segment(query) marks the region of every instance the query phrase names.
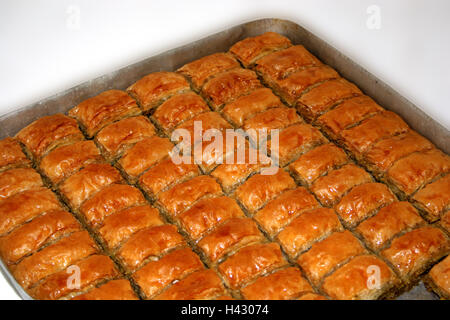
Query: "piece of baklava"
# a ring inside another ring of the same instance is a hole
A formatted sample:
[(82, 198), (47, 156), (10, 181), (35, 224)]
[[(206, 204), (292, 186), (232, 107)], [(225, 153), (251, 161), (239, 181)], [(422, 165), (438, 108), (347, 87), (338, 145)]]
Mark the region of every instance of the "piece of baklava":
[(228, 53), (215, 53), (198, 59), (186, 64), (176, 71), (186, 76), (191, 82), (195, 90), (199, 91), (205, 82), (211, 77), (221, 72), (240, 67), (239, 63), (232, 55)]
[(16, 168), (1, 172), (0, 173), (0, 201), (21, 192), (32, 189), (42, 187), (44, 186), (41, 177), (38, 172), (31, 168)]
[(19, 143), (14, 138), (8, 137), (0, 141), (0, 172), (6, 170), (13, 168), (20, 167), (27, 167), (31, 166), (31, 161), (27, 157), (23, 151)]
[(442, 298), (449, 300), (450, 298), (450, 256), (449, 256), (433, 267), (427, 276), (426, 282), (429, 287)]
[(450, 175), (447, 174), (446, 176), (441, 178), (436, 181), (429, 184), (415, 194), (412, 199), (417, 206), (421, 209), (425, 216), (429, 221), (433, 222), (440, 219), (441, 215), (450, 209)]
[(142, 78), (130, 86), (127, 91), (132, 97), (136, 99), (143, 112), (149, 112), (173, 95), (187, 91), (190, 89), (189, 83), (187, 81), (182, 75), (172, 72), (161, 71), (152, 73)]
[(117, 280), (112, 280), (98, 287), (94, 288), (86, 293), (79, 295), (74, 297), (73, 300), (138, 300), (138, 298), (134, 292), (129, 281), (125, 279), (119, 279)]
[(38, 160), (40, 159), (49, 152), (59, 146), (70, 144), (74, 142), (84, 140), (84, 137), (82, 133), (79, 129), (76, 120), (62, 114), (54, 114), (56, 115), (47, 116), (40, 118), (21, 130), (16, 136), (19, 141), (24, 144), (28, 152), (34, 159)]
[(141, 116), (131, 117), (112, 123), (99, 131), (95, 138), (96, 142), (106, 159), (112, 161), (118, 158), (127, 150), (140, 141), (155, 136), (156, 131), (153, 125), (147, 117)]
[(88, 137), (93, 137), (99, 130), (115, 121), (128, 117), (139, 115), (141, 111), (134, 99), (129, 96), (126, 92), (119, 90), (108, 90), (97, 95), (82, 102), (68, 112), (68, 114), (78, 120)]

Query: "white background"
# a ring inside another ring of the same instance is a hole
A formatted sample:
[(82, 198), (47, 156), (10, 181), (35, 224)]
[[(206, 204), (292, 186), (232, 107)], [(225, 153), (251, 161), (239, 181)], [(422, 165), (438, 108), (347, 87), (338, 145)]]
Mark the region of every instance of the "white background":
[[(266, 17), (273, 17), (289, 19), (302, 25), (331, 44), (387, 83), (450, 130), (450, 1), (446, 0), (290, 0), (221, 1), (207, 0), (120, 1), (104, 0), (100, 1), (60, 0), (0, 0), (0, 115), (24, 106), (93, 78), (153, 55), (184, 44), (243, 22)], [(366, 12), (372, 4), (379, 7), (381, 20), (380, 29), (371, 29), (366, 24), (371, 15)], [(0, 275), (0, 299), (18, 299), (17, 295)]]

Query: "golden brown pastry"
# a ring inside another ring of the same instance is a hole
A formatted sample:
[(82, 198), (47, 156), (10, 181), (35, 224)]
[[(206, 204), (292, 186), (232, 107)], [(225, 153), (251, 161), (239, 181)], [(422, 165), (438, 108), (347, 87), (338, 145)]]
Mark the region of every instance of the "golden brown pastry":
[(16, 136), (17, 139), (25, 145), (29, 152), (35, 159), (39, 159), (50, 151), (59, 146), (72, 143), (78, 141), (84, 140), (84, 137), (82, 133), (79, 129), (76, 120), (62, 114), (54, 114), (56, 115), (47, 116), (40, 118), (21, 130)]
[(185, 242), (182, 236), (177, 232), (177, 228), (173, 225), (161, 225), (140, 230), (130, 237), (129, 240), (124, 243), (116, 253), (116, 256), (128, 270), (134, 270), (147, 261), (154, 260), (158, 258), (171, 249), (185, 245)]
[(297, 268), (291, 267), (274, 272), (266, 276), (258, 278), (256, 281), (242, 289), (241, 290), (242, 295), (245, 299), (254, 300), (287, 300), (295, 298), (302, 295), (306, 292), (313, 292), (313, 289)]
[(362, 222), (356, 229), (370, 248), (376, 251), (382, 248), (395, 236), (400, 233), (409, 231), (421, 225), (425, 224), (425, 222), (420, 216), (415, 208), (409, 202), (395, 202), (380, 209), (376, 215)]
[(409, 232), (397, 238), (392, 241), (390, 247), (381, 252), (382, 256), (388, 260), (397, 270), (400, 275), (403, 279), (408, 279), (419, 275), (427, 269), (431, 265), (450, 252), (450, 241), (440, 229), (427, 226)]
[(300, 256), (297, 261), (300, 266), (304, 271), (313, 284), (318, 285), (321, 279), (327, 274), (341, 265), (347, 262), (349, 259), (367, 252), (355, 236), (354, 237), (350, 231), (336, 232), (320, 242), (313, 244), (310, 250)]
[(226, 292), (221, 280), (217, 274), (212, 269), (208, 269), (195, 272), (178, 282), (174, 284), (160, 295), (155, 298), (158, 300), (201, 300), (214, 299), (223, 296)]
[(254, 218), (269, 236), (273, 237), (285, 226), (303, 212), (315, 208), (319, 206), (319, 204), (312, 194), (302, 187), (298, 187), (297, 189), (287, 191), (265, 205), (265, 207), (258, 211), (254, 216)]
[(155, 129), (148, 118), (143, 116), (138, 116), (124, 119), (111, 124), (99, 131), (95, 138), (95, 140), (101, 149), (106, 158), (111, 161), (119, 157), (128, 149), (138, 142), (146, 138), (149, 138), (155, 135)]
[(375, 300), (381, 297), (389, 291), (398, 281), (393, 271), (381, 260), (372, 255), (365, 255), (356, 257), (326, 278), (323, 283), (323, 291), (327, 293), (332, 299), (343, 300)]
[(274, 243), (267, 243), (265, 244), (254, 244), (243, 248), (219, 265), (218, 269), (223, 278), (231, 289), (236, 290), (258, 277), (270, 272), (287, 264), (287, 262), (284, 258), (278, 244)]
[(402, 195), (410, 196), (410, 195), (437, 177), (445, 174), (450, 171), (450, 158), (439, 150), (435, 149), (431, 149), (431, 150), (418, 153), (414, 153), (397, 161), (387, 172), (387, 182), (397, 191)]
[(98, 163), (104, 161), (94, 142), (92, 141), (81, 141), (70, 145), (58, 147), (44, 157), (40, 163), (40, 167), (43, 173), (56, 185), (66, 178), (70, 176), (85, 166), (91, 163)]
[(0, 238), (0, 256), (7, 265), (14, 264), (23, 258), (37, 251), (41, 248), (75, 232), (80, 230), (81, 226), (71, 213), (60, 210), (53, 210), (38, 216), (29, 222), (17, 228), (6, 236)]
[(177, 280), (181, 280), (193, 272), (204, 269), (204, 266), (198, 256), (189, 248), (183, 248), (171, 252), (156, 261), (151, 261), (143, 267), (133, 274), (133, 278), (143, 291), (147, 299), (151, 298), (161, 292), (166, 287)]
[(202, 175), (192, 178), (191, 180), (181, 183), (166, 191), (161, 193), (159, 196), (159, 202), (172, 217), (176, 217), (195, 203), (202, 198), (209, 197), (218, 196), (222, 194), (222, 191), (219, 184), (212, 177)]
[(249, 218), (231, 218), (219, 226), (214, 230), (200, 240), (197, 244), (199, 248), (203, 251), (210, 264), (215, 264), (226, 255), (234, 252), (246, 245), (263, 241), (265, 239), (263, 235), (259, 230), (255, 222)]
[(191, 164), (175, 164), (171, 158), (166, 158), (159, 163), (148, 170), (139, 178), (139, 184), (144, 191), (149, 195), (154, 197), (161, 192), (176, 184), (187, 180), (199, 174), (200, 172), (197, 166), (191, 162)]
[(230, 48), (230, 52), (238, 58), (245, 67), (252, 65), (255, 61), (264, 56), (274, 51), (286, 48), (292, 45), (289, 39), (277, 33), (273, 32), (267, 32), (263, 34), (255, 37), (250, 37), (240, 41), (236, 43)]
[[(118, 277), (119, 273), (111, 259), (104, 255), (100, 255), (94, 254), (70, 266), (64, 270), (60, 271), (49, 276), (41, 283), (29, 290), (29, 294), (36, 299), (43, 300), (69, 299), (78, 292), (82, 292), (88, 290), (100, 282)], [(79, 283), (71, 283), (71, 277), (75, 276), (74, 270), (79, 273), (80, 276)]]
[(31, 162), (24, 153), (19, 143), (15, 139), (8, 137), (0, 141), (0, 172), (6, 170), (13, 168), (20, 167), (29, 167), (31, 164)]
[(86, 257), (98, 252), (98, 248), (90, 236), (87, 231), (80, 231), (62, 239), (52, 245), (48, 246), (32, 255), (23, 259), (12, 271), (14, 276), (19, 284), (26, 289), (30, 288), (34, 284), (48, 276), (64, 269), (70, 265)]
[(274, 81), (272, 87), (277, 94), (290, 106), (295, 106), (295, 103), (300, 96), (311, 86), (326, 80), (336, 79), (339, 78), (339, 74), (335, 70), (330, 67), (325, 65), (314, 66), (303, 69), (291, 74), (287, 78)]
[(137, 100), (143, 112), (149, 112), (170, 97), (176, 94), (184, 92), (190, 89), (189, 83), (186, 80), (182, 75), (172, 72), (154, 72), (142, 78), (128, 88), (127, 91), (131, 96)]
[(258, 60), (255, 65), (256, 72), (261, 75), (268, 84), (272, 83), (276, 80), (286, 78), (290, 74), (303, 69), (308, 66), (319, 65), (323, 64), (319, 60), (301, 45), (296, 45), (285, 49), (272, 53)]
[(137, 143), (131, 148), (126, 151), (121, 159), (117, 163), (121, 170), (125, 172), (130, 181), (135, 181), (145, 171), (161, 161), (170, 154), (168, 153), (173, 150), (174, 145), (167, 138), (163, 138), (156, 136), (153, 137), (146, 138)]
[(348, 163), (349, 160), (345, 152), (340, 148), (330, 143), (319, 146), (300, 156), (297, 160), (290, 164), (289, 169), (301, 183), (307, 185), (311, 184), (319, 177), (326, 174), (330, 171)]
[(313, 301), (317, 300), (318, 301), (324, 300), (328, 300), (327, 298), (321, 295), (314, 293), (308, 293), (303, 295), (297, 300), (302, 300)]
[(415, 202), (422, 210), (425, 213), (428, 220), (433, 222), (439, 219), (442, 214), (450, 209), (450, 175), (445, 175), (447, 176), (441, 178), (434, 182), (429, 184), (415, 194), (413, 198)]
[(246, 95), (240, 97), (228, 104), (223, 108), (222, 112), (226, 119), (228, 120), (238, 127), (242, 126), (245, 120), (249, 119), (259, 113), (267, 110), (273, 107), (282, 107), (283, 105), (280, 100), (270, 89), (266, 88), (260, 88), (253, 91)]
[[(298, 124), (289, 127), (281, 131), (279, 135), (279, 147), (278, 149), (280, 166), (284, 166), (298, 157), (302, 154), (312, 149), (317, 146), (328, 142), (327, 140), (318, 129), (308, 124)], [(271, 148), (273, 148), (272, 143), (271, 144)]]
[(249, 213), (254, 213), (269, 201), (273, 199), (285, 191), (296, 188), (296, 185), (294, 181), (287, 172), (279, 168), (276, 174), (270, 175), (256, 174), (251, 177), (243, 184), (236, 189), (235, 196), (245, 207)]
[(223, 197), (201, 199), (189, 209), (179, 215), (177, 221), (193, 240), (197, 240), (202, 237), (217, 226), (233, 218), (239, 218), (244, 217), (244, 214), (236, 202), (232, 199), (228, 197), (222, 196)]
[(353, 228), (361, 222), (375, 213), (378, 209), (387, 205), (397, 200), (393, 193), (389, 189), (386, 185), (379, 183), (366, 183), (354, 187), (347, 193), (335, 207), (336, 211), (347, 228)]
[(296, 106), (303, 117), (309, 121), (313, 121), (322, 114), (327, 111), (336, 104), (343, 100), (363, 94), (357, 86), (342, 78), (338, 78), (338, 79), (327, 81), (312, 88), (298, 99)]
[(176, 71), (184, 75), (189, 78), (195, 90), (199, 91), (205, 82), (211, 77), (221, 72), (236, 68), (240, 66), (232, 54), (219, 52), (198, 59), (186, 64)]
[(113, 184), (104, 188), (82, 204), (80, 208), (80, 212), (91, 226), (95, 228), (101, 225), (106, 217), (112, 214), (128, 207), (147, 204), (145, 199), (140, 190), (132, 186), (123, 184)]
[(99, 130), (115, 121), (128, 117), (139, 115), (141, 111), (134, 99), (129, 96), (126, 92), (119, 90), (109, 90), (103, 92), (98, 95), (83, 101), (75, 107), (69, 110), (68, 114), (78, 120), (88, 136), (93, 137)]
[(256, 73), (247, 69), (237, 68), (219, 74), (206, 82), (202, 89), (202, 93), (214, 110), (219, 110), (226, 104), (233, 101), (241, 96), (249, 93), (254, 90), (262, 87), (262, 85), (258, 79)]
[(198, 95), (190, 91), (188, 92), (176, 95), (170, 98), (158, 107), (152, 116), (162, 129), (168, 134), (177, 126), (181, 123), (190, 119), (199, 114), (210, 110), (205, 101)]
[(343, 195), (352, 188), (358, 185), (365, 183), (372, 182), (371, 176), (361, 168), (353, 164), (347, 164), (340, 168), (329, 172), (328, 175), (318, 178), (312, 185), (310, 189), (313, 192), (323, 205), (327, 206), (331, 206), (338, 202)]
[(408, 131), (408, 132), (389, 138), (380, 141), (370, 148), (370, 149), (364, 156), (364, 165), (380, 176), (387, 170), (399, 159), (413, 153), (428, 150), (433, 148), (433, 144), (424, 137), (413, 131)]
[(22, 192), (14, 195), (0, 202), (0, 236), (4, 236), (27, 221), (41, 214), (52, 210), (61, 209), (61, 205), (53, 192), (46, 188), (42, 187)]
[(157, 226), (163, 225), (164, 223), (159, 214), (158, 210), (148, 205), (143, 205), (141, 206), (136, 206), (124, 209), (109, 216), (104, 219), (103, 224), (98, 230), (99, 233), (104, 241), (110, 249), (116, 249), (131, 236), (140, 230)]
[(104, 284), (97, 288), (95, 288), (86, 293), (77, 296), (72, 299), (75, 300), (138, 300), (138, 298), (134, 292), (128, 280), (122, 279), (117, 280), (112, 280)]
[(440, 224), (447, 232), (450, 236), (450, 211), (448, 211), (442, 215), (441, 219)]
[(0, 202), (5, 199), (15, 194), (28, 190), (44, 186), (41, 177), (38, 172), (33, 169), (29, 168), (16, 168), (4, 172), (0, 172)]
[(103, 188), (114, 183), (119, 183), (123, 180), (119, 172), (115, 168), (108, 164), (101, 163), (99, 164), (89, 164), (83, 169), (68, 178), (60, 185), (59, 189), (61, 193), (65, 198), (73, 210), (77, 211), (84, 201), (90, 198), (94, 194)]
[(388, 111), (384, 111), (378, 114), (377, 114), (370, 118), (365, 120), (359, 125), (342, 131), (341, 134), (343, 142), (349, 150), (357, 156), (359, 156), (370, 149), (370, 147), (380, 140), (391, 137), (398, 134), (403, 133), (409, 130), (409, 126), (395, 113)]
[(351, 126), (355, 125), (376, 114), (385, 110), (369, 97), (364, 95), (345, 100), (338, 104), (335, 108), (320, 116), (315, 122), (331, 137), (335, 140), (337, 140), (343, 130)]
[(450, 299), (450, 256), (449, 256), (433, 267), (427, 276), (427, 283), (432, 289), (435, 292), (440, 296), (445, 299)]
[(215, 168), (211, 175), (218, 180), (225, 192), (231, 193), (236, 187), (244, 182), (252, 174), (259, 171), (259, 170), (272, 164), (272, 160), (267, 156), (262, 154), (255, 148), (251, 146), (246, 146), (245, 150), (237, 149), (233, 155), (233, 158), (230, 157), (231, 161), (226, 158), (224, 159), (224, 163)]
[(334, 232), (343, 231), (343, 228), (336, 214), (332, 209), (324, 208), (316, 208), (302, 213), (281, 231), (277, 236), (277, 240), (288, 255), (293, 259), (294, 259), (301, 253), (307, 250), (316, 242), (324, 239)]
[(244, 122), (243, 129), (247, 131), (252, 139), (256, 142), (256, 138), (255, 134), (251, 134), (252, 130), (258, 131), (259, 130), (267, 130), (268, 135), (272, 129), (282, 129), (295, 124), (303, 122), (299, 115), (297, 114), (295, 109), (286, 107), (275, 107), (257, 114), (253, 117), (249, 119)]

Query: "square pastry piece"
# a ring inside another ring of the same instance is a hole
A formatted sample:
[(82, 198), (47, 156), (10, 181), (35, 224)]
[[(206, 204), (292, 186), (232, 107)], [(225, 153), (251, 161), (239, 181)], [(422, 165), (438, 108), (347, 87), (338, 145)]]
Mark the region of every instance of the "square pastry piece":
[(426, 285), (443, 299), (450, 299), (450, 256), (447, 256), (445, 259), (433, 267), (429, 273), (426, 278)]
[(364, 221), (356, 228), (356, 232), (360, 235), (371, 250), (377, 251), (387, 246), (392, 239), (397, 235), (410, 231), (425, 224), (425, 222), (418, 213), (416, 209), (409, 202), (393, 202), (393, 203), (380, 209), (376, 215)]
[(384, 110), (384, 109), (369, 97), (362, 95), (364, 96), (359, 96), (345, 100), (340, 103), (333, 109), (325, 113), (318, 118), (315, 122), (334, 140), (338, 140), (342, 131), (361, 122), (370, 117)]
[(262, 86), (255, 72), (247, 69), (237, 68), (218, 74), (207, 82), (205, 84), (202, 89), (202, 94), (214, 110), (219, 110), (226, 104), (231, 102), (243, 95), (247, 94), (254, 90), (262, 87)]
[(289, 39), (277, 33), (273, 32), (267, 32), (263, 34), (255, 37), (250, 37), (240, 41), (236, 43), (230, 48), (230, 52), (238, 58), (245, 67), (251, 66), (253, 64), (260, 58), (272, 52), (286, 48), (292, 45)]
[(255, 67), (256, 72), (262, 76), (266, 83), (271, 84), (277, 80), (285, 78), (290, 74), (303, 69), (308, 66), (319, 65), (323, 64), (318, 59), (309, 52), (301, 45), (297, 45), (270, 54), (258, 60)]
[(380, 259), (372, 255), (363, 255), (354, 258), (325, 279), (322, 286), (323, 290), (333, 299), (342, 300), (374, 300), (389, 296), (389, 292), (395, 285), (399, 283), (398, 279), (392, 270)]
[(269, 201), (275, 198), (282, 193), (290, 189), (294, 189), (296, 185), (294, 181), (287, 172), (281, 169), (278, 169), (276, 174), (269, 175), (257, 174), (249, 178), (245, 183), (238, 187), (234, 193), (235, 198), (240, 201), (249, 213), (252, 214), (265, 205)]
[[(83, 259), (75, 263), (64, 269), (49, 276), (28, 291), (30, 295), (36, 299), (43, 300), (58, 300), (56, 299), (66, 300), (83, 294), (95, 287), (97, 285), (111, 279), (119, 278), (120, 274), (113, 262), (108, 256), (98, 254), (94, 254)], [(73, 277), (73, 270), (79, 270), (81, 276), (80, 278), (79, 287), (71, 285), (71, 277)]]
[(357, 86), (342, 78), (338, 78), (338, 79), (327, 81), (312, 88), (298, 99), (296, 106), (297, 108), (304, 118), (311, 122), (318, 118), (322, 114), (326, 112), (331, 108), (342, 100), (358, 96), (363, 94)]
[(19, 132), (16, 137), (26, 148), (27, 151), (34, 159), (39, 160), (49, 152), (59, 146), (83, 140), (85, 139), (82, 133), (79, 129), (76, 120), (61, 114), (54, 114), (56, 115), (46, 116), (41, 118), (33, 122)]
[(141, 116), (129, 117), (111, 124), (102, 129), (96, 136), (95, 140), (100, 149), (107, 160), (113, 161), (122, 155), (127, 150), (140, 141), (144, 140), (145, 138), (149, 138), (155, 135), (156, 131), (153, 125), (147, 117)]
[(220, 298), (227, 294), (226, 290), (219, 276), (212, 269), (208, 269), (195, 272), (178, 282), (172, 285), (172, 286), (156, 297), (156, 300), (207, 300)]
[(335, 232), (327, 238), (319, 242), (312, 245), (311, 249), (299, 256), (297, 262), (304, 271), (306, 275), (313, 284), (318, 285), (325, 276), (345, 263), (356, 256), (368, 253), (367, 252), (358, 239), (349, 231)]
[(247, 246), (242, 248), (237, 252), (219, 265), (218, 269), (227, 285), (233, 290), (238, 290), (242, 287), (261, 276), (267, 274), (276, 269), (287, 265), (288, 263), (283, 256), (283, 255), (278, 244), (274, 243), (260, 243)]
[(450, 176), (448, 173), (447, 175), (427, 185), (422, 189), (420, 190), (414, 195), (413, 200), (418, 207), (424, 212), (425, 216), (428, 220), (433, 222), (440, 219), (441, 216), (450, 209)]
[(297, 298), (307, 293), (313, 293), (314, 291), (309, 283), (302, 275), (299, 269), (292, 267), (278, 270), (268, 275), (259, 278), (251, 284), (241, 289), (242, 298), (250, 300), (288, 300)]
[(89, 99), (85, 100), (69, 111), (69, 115), (77, 119), (88, 136), (93, 137), (100, 129), (113, 122), (123, 118), (137, 115), (141, 113), (141, 112), (135, 100), (129, 96), (126, 92), (118, 90), (109, 90)]
[(382, 177), (389, 168), (399, 159), (415, 152), (419, 152), (428, 150), (434, 147), (432, 143), (422, 136), (415, 132), (410, 130), (408, 132), (389, 138), (380, 141), (371, 147), (362, 160), (363, 165), (377, 176)]
[(450, 241), (441, 229), (429, 226), (425, 226), (411, 231), (403, 235), (392, 240), (389, 248), (385, 249), (381, 252), (382, 256), (390, 262), (394, 266), (401, 277), (408, 282), (412, 282), (414, 278), (426, 271), (430, 266), (449, 253), (450, 249)]
[(132, 97), (136, 99), (143, 112), (149, 112), (173, 95), (187, 91), (190, 89), (189, 83), (187, 81), (182, 75), (172, 72), (158, 72), (152, 73), (142, 78), (128, 88), (127, 91)]
[(354, 164), (347, 164), (338, 169), (331, 171), (326, 175), (319, 178), (311, 185), (311, 190), (323, 205), (328, 206), (333, 206), (339, 201), (342, 196), (355, 186), (365, 183), (372, 182), (372, 177), (362, 168)]
[(169, 135), (175, 127), (199, 114), (210, 110), (205, 101), (198, 95), (191, 91), (176, 95), (170, 98), (159, 106), (153, 114), (152, 117), (158, 125), (162, 128), (165, 133)]
[(196, 91), (200, 91), (201, 88), (206, 81), (213, 76), (221, 72), (240, 67), (239, 63), (231, 54), (227, 53), (216, 53), (203, 57), (192, 62), (186, 64), (176, 71), (186, 76), (192, 83), (193, 87)]
[(278, 97), (268, 88), (259, 88), (246, 95), (240, 97), (225, 106), (222, 111), (223, 116), (237, 127), (241, 127), (245, 121), (254, 117), (254, 116), (271, 108), (284, 106)]
[(296, 102), (309, 87), (324, 81), (339, 78), (339, 74), (329, 66), (323, 65), (322, 65), (305, 68), (291, 74), (287, 78), (275, 80), (271, 85), (275, 92), (290, 106), (295, 106)]
[(420, 189), (436, 178), (449, 172), (450, 170), (450, 157), (437, 149), (430, 149), (432, 150), (414, 153), (406, 157), (399, 159), (387, 172), (385, 180), (401, 197), (406, 197), (410, 196), (419, 189)]
[(350, 161), (344, 151), (340, 148), (333, 144), (329, 143), (317, 147), (301, 155), (297, 160), (290, 164), (289, 169), (298, 180), (304, 185), (310, 185), (318, 178), (323, 175), (325, 175), (330, 171), (346, 164)]
[(62, 146), (53, 150), (42, 159), (39, 166), (42, 172), (55, 186), (87, 165), (93, 163), (99, 163), (104, 161), (104, 160), (96, 146), (92, 140), (85, 140), (69, 145)]
[(133, 290), (129, 281), (124, 279), (119, 279), (110, 281), (98, 287), (96, 287), (86, 293), (77, 296), (72, 299), (74, 300), (138, 300), (138, 298)]
[(404, 133), (409, 130), (409, 126), (405, 123), (401, 117), (394, 113), (389, 111), (384, 111), (378, 114), (377, 114), (372, 117), (365, 120), (357, 126), (341, 131), (342, 142), (346, 147), (349, 150), (358, 158), (362, 158), (362, 155), (366, 152), (377, 142), (383, 139), (392, 137), (398, 134)]
[(42, 187), (44, 186), (41, 177), (38, 172), (31, 168), (15, 168), (0, 173), (0, 201), (21, 192), (32, 189)]
[(13, 168), (20, 167), (27, 167), (31, 166), (31, 161), (27, 157), (23, 151), (19, 143), (13, 138), (8, 137), (0, 141), (0, 172)]

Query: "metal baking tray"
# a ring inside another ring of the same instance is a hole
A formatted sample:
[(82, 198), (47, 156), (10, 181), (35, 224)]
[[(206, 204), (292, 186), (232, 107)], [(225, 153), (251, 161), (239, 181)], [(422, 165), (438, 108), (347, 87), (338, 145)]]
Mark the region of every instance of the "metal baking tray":
[[(4, 115), (0, 117), (0, 139), (14, 135), (21, 129), (33, 121), (41, 117), (57, 113), (64, 113), (82, 101), (103, 91), (110, 89), (123, 89), (149, 73), (163, 70), (172, 71), (191, 61), (206, 55), (221, 51), (227, 51), (234, 43), (247, 37), (258, 35), (267, 31), (273, 31), (285, 35), (295, 44), (302, 44), (325, 63), (333, 67), (344, 77), (357, 84), (366, 94), (370, 96), (385, 108), (393, 111), (402, 116), (411, 127), (426, 137), (446, 153), (450, 153), (450, 132), (426, 114), (421, 110), (379, 79), (341, 53), (336, 49), (295, 22), (271, 18), (267, 18), (241, 24), (202, 39), (149, 58), (84, 83), (38, 102)], [(437, 299), (437, 296), (427, 291), (422, 282), (415, 287), (397, 299)], [(20, 297), (27, 300), (32, 299), (20, 286), (14, 279), (4, 264), (0, 260), (0, 269)]]

